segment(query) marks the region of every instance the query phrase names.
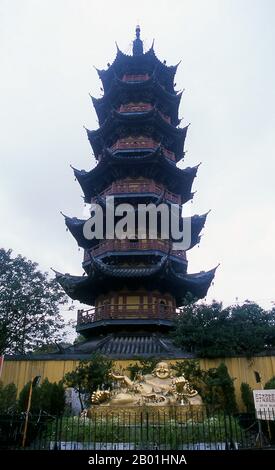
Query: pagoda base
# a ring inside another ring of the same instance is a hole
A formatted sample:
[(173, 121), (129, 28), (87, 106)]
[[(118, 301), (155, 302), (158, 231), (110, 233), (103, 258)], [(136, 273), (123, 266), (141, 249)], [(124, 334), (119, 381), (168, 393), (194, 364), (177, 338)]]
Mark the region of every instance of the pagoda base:
[(103, 405), (94, 405), (85, 412), (85, 416), (93, 420), (101, 420), (103, 419), (111, 423), (114, 419), (122, 424), (124, 423), (133, 424), (133, 423), (142, 425), (143, 423), (147, 423), (164, 425), (171, 420), (173, 420), (178, 423), (186, 423), (189, 419), (193, 422), (199, 422), (204, 420), (205, 416), (205, 409), (204, 405), (189, 405), (191, 404), (177, 405), (173, 404), (164, 406), (148, 405), (136, 406), (107, 405), (101, 404)]

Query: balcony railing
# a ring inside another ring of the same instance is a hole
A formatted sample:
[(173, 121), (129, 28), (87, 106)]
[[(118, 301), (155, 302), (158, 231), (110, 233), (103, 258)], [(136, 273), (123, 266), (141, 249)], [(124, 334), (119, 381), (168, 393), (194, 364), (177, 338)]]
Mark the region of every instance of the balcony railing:
[(132, 113), (145, 112), (149, 111), (154, 107), (149, 103), (129, 103), (125, 104), (122, 104), (119, 109), (119, 112), (122, 113)]
[[(144, 251), (159, 251), (163, 253), (168, 253), (171, 249), (171, 242), (168, 240), (154, 239), (134, 240), (124, 239), (126, 240), (114, 239), (112, 240), (104, 240), (99, 244), (92, 248), (84, 251), (84, 262), (88, 262), (90, 259), (90, 254), (94, 257), (101, 255), (108, 252), (123, 252), (140, 251), (140, 254), (144, 254)], [(179, 258), (182, 260), (186, 260), (186, 255), (185, 251), (179, 250), (172, 250), (171, 255)]]
[(179, 309), (168, 305), (153, 303), (155, 304), (129, 304), (125, 305), (117, 304), (109, 304), (98, 307), (94, 307), (88, 310), (78, 310), (77, 323), (78, 326), (102, 320), (113, 320), (136, 319), (134, 320), (143, 319), (148, 320), (152, 319), (157, 320), (175, 320), (180, 313)]
[[(130, 137), (132, 138), (119, 139), (111, 146), (111, 150), (115, 153), (119, 151), (123, 151), (130, 150), (128, 151), (137, 150), (135, 151), (146, 150), (152, 152), (156, 150), (160, 144), (153, 139), (144, 137), (140, 138), (134, 138)], [(163, 147), (162, 150), (164, 155), (170, 160), (175, 161), (175, 153)]]
[[(114, 182), (108, 187), (103, 191), (99, 194), (102, 196), (121, 194), (143, 193), (152, 193), (158, 195), (158, 196), (162, 194), (164, 190), (164, 187), (155, 183), (154, 181), (145, 181), (127, 180), (123, 180), (125, 181)], [(181, 204), (181, 196), (173, 193), (165, 189), (164, 199), (177, 204)], [(93, 198), (91, 202), (96, 202), (96, 198)]]
[(118, 139), (115, 144), (110, 147), (114, 151), (118, 150), (133, 149), (148, 149), (153, 150), (157, 148), (159, 144), (154, 140), (150, 138), (134, 138), (131, 137), (123, 139)]
[(145, 74), (124, 74), (122, 81), (131, 82), (136, 82), (145, 81), (149, 79), (149, 75), (147, 73)]
[[(142, 103), (131, 103), (121, 104), (118, 110), (121, 113), (140, 113), (147, 112), (153, 109), (154, 106), (150, 103), (144, 103), (140, 102)], [(171, 122), (171, 117), (158, 110), (159, 113), (164, 120), (170, 124)]]

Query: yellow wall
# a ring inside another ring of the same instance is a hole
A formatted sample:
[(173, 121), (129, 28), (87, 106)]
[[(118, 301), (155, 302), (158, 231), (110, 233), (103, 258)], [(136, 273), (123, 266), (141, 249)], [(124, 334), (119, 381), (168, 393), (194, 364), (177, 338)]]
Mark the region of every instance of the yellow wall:
[[(20, 391), (25, 384), (37, 375), (41, 375), (41, 380), (48, 378), (50, 382), (59, 381), (69, 371), (73, 370), (77, 365), (79, 361), (73, 360), (44, 360), (46, 361), (32, 360), (11, 361), (5, 360), (4, 364), (1, 379), (5, 385), (6, 384), (13, 382)], [(263, 357), (256, 357), (249, 359), (243, 358), (207, 359), (199, 359), (201, 368), (205, 370), (216, 367), (223, 361), (227, 366), (230, 376), (237, 379), (234, 381), (238, 405), (242, 408), (240, 392), (240, 386), (242, 382), (248, 382), (253, 389), (260, 389), (260, 384), (255, 383), (254, 370), (260, 372), (263, 384), (268, 381), (271, 377), (275, 376), (275, 356), (265, 356)], [(121, 367), (126, 369), (129, 364), (135, 362), (135, 359), (124, 361), (116, 361), (117, 367)], [(176, 362), (168, 360), (171, 363)]]

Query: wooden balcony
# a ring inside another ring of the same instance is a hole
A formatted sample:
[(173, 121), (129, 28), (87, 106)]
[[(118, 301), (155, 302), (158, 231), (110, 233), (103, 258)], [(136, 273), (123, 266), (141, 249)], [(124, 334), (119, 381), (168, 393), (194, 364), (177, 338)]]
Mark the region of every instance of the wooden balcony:
[(146, 112), (150, 111), (153, 107), (150, 103), (126, 103), (128, 104), (123, 104), (120, 106), (118, 111), (121, 113), (137, 113)]
[[(144, 254), (144, 252), (149, 251), (157, 251), (166, 254), (170, 251), (171, 247), (171, 242), (168, 240), (155, 239), (133, 240), (126, 239), (124, 240), (115, 239), (113, 240), (105, 240), (100, 243), (94, 247), (90, 249), (84, 251), (84, 263), (90, 261), (90, 254), (95, 257), (105, 254), (109, 252), (125, 252), (131, 254), (134, 250), (135, 252), (140, 251), (140, 254)], [(175, 256), (181, 260), (186, 260), (186, 255), (185, 251), (177, 250), (171, 250), (171, 256)]]
[(119, 139), (115, 142), (116, 143), (110, 147), (114, 151), (120, 150), (143, 149), (155, 150), (159, 145), (160, 144), (151, 138), (143, 137), (130, 137), (130, 136), (127, 138)]
[[(140, 113), (147, 112), (153, 109), (155, 107), (150, 103), (142, 103), (144, 102), (136, 103), (131, 103), (133, 102), (125, 104), (121, 104), (118, 110), (121, 113)], [(159, 113), (164, 120), (170, 124), (171, 124), (171, 117), (165, 114), (158, 110)]]
[(179, 309), (168, 305), (153, 303), (155, 304), (129, 304), (125, 305), (117, 304), (109, 304), (98, 307), (94, 307), (88, 310), (78, 310), (77, 321), (77, 326), (79, 326), (103, 320), (137, 320), (141, 319), (148, 320), (175, 320), (179, 314)]
[[(146, 180), (142, 181), (126, 179), (114, 182), (102, 192), (99, 194), (102, 196), (124, 194), (142, 193), (153, 194), (160, 196), (163, 192), (165, 187), (156, 183), (152, 180)], [(181, 196), (173, 193), (165, 189), (164, 200), (177, 204), (181, 204)], [(96, 198), (92, 198), (92, 203), (96, 202)]]
[[(119, 139), (111, 146), (111, 150), (115, 153), (125, 151), (148, 151), (153, 152), (158, 148), (160, 144), (153, 139), (141, 136), (142, 137), (130, 137)], [(175, 161), (175, 153), (163, 147), (162, 149), (165, 156), (172, 161)]]

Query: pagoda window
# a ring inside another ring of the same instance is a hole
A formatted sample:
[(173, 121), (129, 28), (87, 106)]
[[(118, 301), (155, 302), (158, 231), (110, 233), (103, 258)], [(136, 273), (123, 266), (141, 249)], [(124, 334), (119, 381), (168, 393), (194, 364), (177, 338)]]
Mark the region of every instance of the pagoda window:
[(118, 296), (118, 309), (121, 310), (123, 309), (123, 296)]
[(160, 313), (164, 313), (166, 310), (167, 305), (165, 301), (164, 300), (160, 300), (159, 305), (159, 309)]
[(126, 301), (127, 309), (132, 310), (136, 310), (140, 305), (140, 296), (126, 296)]
[(148, 297), (149, 296), (145, 295), (143, 297), (142, 303), (143, 301), (143, 307), (144, 309), (148, 309)]

